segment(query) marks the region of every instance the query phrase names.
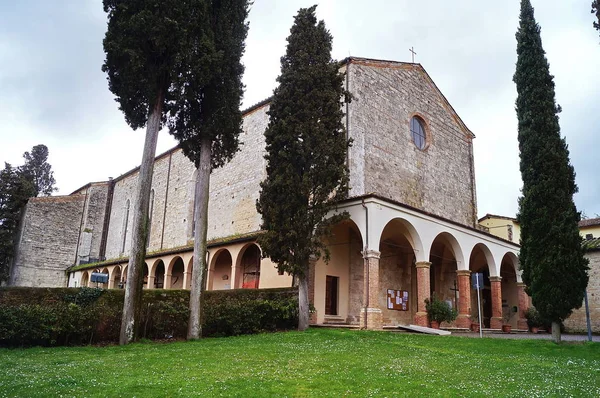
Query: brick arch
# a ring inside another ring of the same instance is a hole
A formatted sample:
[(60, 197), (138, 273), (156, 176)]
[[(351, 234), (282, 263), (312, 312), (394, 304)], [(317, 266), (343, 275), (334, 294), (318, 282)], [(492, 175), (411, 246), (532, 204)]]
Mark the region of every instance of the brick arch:
[(256, 242), (251, 242), (244, 245), (239, 252), (235, 262), (237, 271), (239, 275), (238, 282), (234, 288), (240, 287), (243, 288), (258, 288), (260, 281), (260, 273), (262, 252), (259, 246)]

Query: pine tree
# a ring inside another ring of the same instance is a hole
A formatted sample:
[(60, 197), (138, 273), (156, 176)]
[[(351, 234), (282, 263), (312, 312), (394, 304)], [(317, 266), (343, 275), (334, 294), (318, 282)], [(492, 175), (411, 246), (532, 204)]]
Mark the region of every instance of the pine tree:
[(518, 94), (516, 105), (518, 120), (518, 134), (520, 154), (520, 167), (523, 183), (523, 195), (520, 199), (518, 219), (521, 226), (520, 264), (523, 278), (534, 305), (545, 319), (552, 322), (553, 339), (560, 342), (560, 323), (570, 315), (573, 309), (581, 306), (588, 280), (587, 261), (584, 257), (578, 227), (580, 216), (573, 202), (573, 196), (577, 191), (574, 170), (569, 161), (569, 153), (565, 139), (561, 138), (558, 115), (560, 108), (555, 101), (554, 83), (542, 45), (539, 26), (534, 19), (534, 11), (529, 0), (521, 0), (520, 25), (516, 35), (518, 60), (514, 77)]
[(596, 17), (598, 20), (598, 22), (594, 21), (593, 24), (594, 28), (600, 31), (600, 0), (594, 0), (592, 3), (592, 8), (591, 12), (596, 15)]
[(308, 328), (309, 305), (308, 300), (308, 280), (309, 258), (323, 255), (327, 261), (329, 254), (322, 240), (331, 226), (344, 218), (344, 214), (326, 218), (327, 214), (334, 208), (336, 202), (347, 195), (348, 181), (348, 171), (345, 162), (349, 142), (345, 135), (341, 102), (346, 93), (343, 88), (343, 76), (339, 72), (339, 64), (331, 59), (332, 38), (323, 21), (317, 22), (314, 7), (299, 10), (292, 27), (285, 55), (281, 59), (281, 74), (268, 112), (270, 119), (265, 135), (266, 141), (267, 178), (262, 183), (257, 208), (262, 216), (262, 229), (267, 232), (258, 239), (264, 254), (276, 262), (279, 270), (293, 275), (297, 278), (299, 290), (299, 331)]
[(34, 196), (42, 195), (47, 196), (51, 195), (57, 189), (53, 186), (56, 183), (51, 166), (47, 161), (49, 152), (47, 147), (42, 144), (33, 147), (31, 152), (25, 152), (23, 156), (25, 160), (25, 164), (20, 169), (22, 173), (26, 174), (26, 178), (32, 181), (35, 188)]
[[(134, 129), (146, 126), (146, 136), (138, 180), (132, 228), (132, 242), (128, 265), (128, 271), (120, 338), (120, 344), (126, 344), (136, 338), (141, 307), (142, 282), (141, 271), (144, 264), (148, 227), (148, 210), (157, 138), (162, 123), (166, 120), (167, 106), (173, 98), (175, 79), (186, 73), (184, 61), (192, 50), (185, 45), (193, 41), (203, 45), (206, 41), (204, 28), (207, 17), (207, 0), (103, 0), (104, 11), (108, 13), (108, 29), (103, 43), (107, 58), (102, 68), (108, 75), (109, 88), (115, 95), (127, 123)], [(202, 47), (207, 51), (202, 61), (196, 66), (196, 70), (208, 70), (212, 49)]]
[[(248, 26), (245, 22), (248, 12), (249, 0), (214, 0), (209, 5), (208, 18), (202, 26), (196, 24), (195, 28), (209, 32), (206, 38), (202, 35), (191, 35), (187, 46), (190, 50), (183, 61), (185, 73), (176, 80), (176, 88), (169, 120), (170, 133), (178, 139), (185, 155), (194, 163), (197, 169), (195, 185), (194, 218), (195, 223), (193, 269), (190, 297), (190, 317), (188, 325), (188, 339), (196, 339), (202, 336), (202, 292), (205, 286), (206, 264), (206, 248), (208, 213), (209, 185), (211, 169), (221, 166), (232, 158), (239, 146), (238, 137), (242, 129), (241, 100), (243, 93), (242, 75), (244, 70), (241, 60), (244, 49)], [(212, 56), (208, 71), (200, 60), (210, 52)]]

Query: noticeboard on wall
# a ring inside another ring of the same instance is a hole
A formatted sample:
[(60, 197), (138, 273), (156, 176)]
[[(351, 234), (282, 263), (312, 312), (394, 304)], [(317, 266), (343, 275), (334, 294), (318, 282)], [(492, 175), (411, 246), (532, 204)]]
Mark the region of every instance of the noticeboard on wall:
[(387, 289), (387, 308), (392, 310), (405, 311), (409, 311), (409, 292), (404, 290)]

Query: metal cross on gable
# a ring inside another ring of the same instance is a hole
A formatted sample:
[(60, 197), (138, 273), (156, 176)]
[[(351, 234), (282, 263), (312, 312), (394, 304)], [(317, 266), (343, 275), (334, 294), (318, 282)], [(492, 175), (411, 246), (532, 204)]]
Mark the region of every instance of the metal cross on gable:
[(414, 47), (412, 47), (408, 50), (412, 53), (412, 63), (414, 63), (414, 59), (416, 54), (418, 54), (414, 51)]

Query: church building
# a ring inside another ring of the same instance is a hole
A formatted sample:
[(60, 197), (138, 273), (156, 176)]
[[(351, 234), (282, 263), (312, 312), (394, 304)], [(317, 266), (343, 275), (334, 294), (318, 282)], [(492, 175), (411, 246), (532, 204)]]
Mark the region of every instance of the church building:
[[(477, 317), (477, 298), (471, 286), (471, 273), (483, 273), (484, 283), (482, 296), (484, 327), (498, 329), (506, 322), (516, 329), (527, 329), (524, 313), (530, 303), (518, 271), (518, 243), (493, 235), (478, 224), (473, 147), (474, 136), (420, 64), (349, 57), (342, 64), (346, 87), (352, 94), (352, 102), (345, 105), (345, 128), (353, 143), (346, 158), (350, 172), (350, 197), (338, 204), (338, 211), (348, 211), (350, 218), (333, 227), (333, 236), (326, 242), (331, 252), (331, 261), (312, 263), (309, 278), (309, 297), (315, 309), (311, 321), (318, 324), (331, 323), (355, 325), (371, 329), (407, 324), (428, 325), (424, 300), (436, 294), (460, 313), (453, 326), (467, 329)], [(90, 278), (93, 271), (109, 274), (108, 282), (98, 287), (117, 289), (127, 284), (127, 258), (131, 243), (131, 228), (138, 168), (108, 181), (88, 183), (68, 196), (31, 198), (23, 217), (10, 284), (22, 286), (61, 287), (97, 286)], [(207, 285), (208, 290), (291, 286), (292, 276), (280, 273), (268, 258), (263, 259), (256, 239), (260, 232), (260, 215), (256, 210), (260, 182), (266, 177), (265, 144), (264, 132), (268, 123), (269, 99), (244, 110), (240, 149), (231, 162), (212, 172), (208, 227), (209, 253)], [(193, 201), (194, 167), (177, 146), (155, 158), (150, 207), (150, 225), (144, 280), (146, 289), (190, 289), (193, 248)]]

